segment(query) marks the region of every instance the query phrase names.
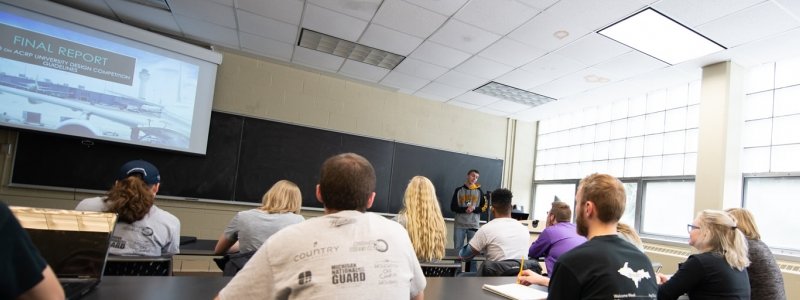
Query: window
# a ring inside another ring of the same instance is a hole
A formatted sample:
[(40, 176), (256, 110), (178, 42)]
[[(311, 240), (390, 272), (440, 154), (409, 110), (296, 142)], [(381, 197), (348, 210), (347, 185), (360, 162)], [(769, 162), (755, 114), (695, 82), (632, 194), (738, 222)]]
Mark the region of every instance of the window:
[(688, 234), (686, 231), (686, 224), (693, 222), (695, 184), (693, 180), (664, 180), (662, 181), (643, 181), (642, 214), (642, 224), (640, 232), (644, 234), (648, 234), (684, 238), (688, 238)]
[(536, 220), (537, 219), (544, 223), (555, 197), (569, 205), (574, 214), (574, 204), (576, 188), (576, 183), (554, 183), (552, 184), (537, 184), (535, 187), (534, 207), (532, 219)]
[(634, 228), (638, 229), (635, 222), (635, 218), (636, 212), (637, 202), (638, 182), (622, 182), (625, 188), (626, 194), (626, 205), (625, 212), (621, 218), (620, 222), (624, 223)]
[(800, 227), (800, 221), (796, 214), (800, 209), (800, 202), (796, 198), (800, 191), (800, 177), (746, 177), (744, 183), (744, 207), (752, 212), (754, 216), (763, 241), (772, 248), (800, 251), (800, 236), (795, 230)]

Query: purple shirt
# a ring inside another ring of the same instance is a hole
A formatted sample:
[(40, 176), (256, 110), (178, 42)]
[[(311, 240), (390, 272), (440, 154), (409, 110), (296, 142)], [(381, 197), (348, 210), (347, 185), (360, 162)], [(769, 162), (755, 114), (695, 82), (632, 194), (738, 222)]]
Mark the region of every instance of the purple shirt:
[(586, 238), (577, 234), (576, 225), (569, 222), (561, 222), (545, 228), (536, 241), (529, 247), (528, 257), (533, 259), (546, 256), (545, 263), (548, 275), (552, 274), (552, 270), (553, 266), (560, 256), (575, 247), (587, 241)]

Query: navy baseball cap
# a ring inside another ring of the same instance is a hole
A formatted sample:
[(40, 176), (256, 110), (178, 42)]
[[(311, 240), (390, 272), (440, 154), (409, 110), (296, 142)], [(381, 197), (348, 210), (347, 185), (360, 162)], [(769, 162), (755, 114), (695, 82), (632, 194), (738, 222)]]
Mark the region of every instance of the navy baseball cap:
[(120, 168), (120, 172), (118, 176), (118, 180), (122, 180), (133, 174), (141, 174), (143, 179), (146, 184), (151, 185), (155, 184), (160, 182), (160, 175), (158, 169), (152, 164), (146, 161), (142, 160), (134, 160), (126, 163)]

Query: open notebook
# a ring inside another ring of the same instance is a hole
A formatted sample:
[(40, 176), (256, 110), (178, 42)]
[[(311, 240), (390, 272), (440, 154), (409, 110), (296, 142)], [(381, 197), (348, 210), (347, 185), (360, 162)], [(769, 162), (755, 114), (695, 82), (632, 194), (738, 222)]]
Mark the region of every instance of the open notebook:
[(520, 300), (532, 300), (547, 299), (548, 293), (544, 291), (530, 287), (515, 283), (510, 284), (498, 285), (492, 285), (484, 284), (483, 289), (504, 297), (509, 299)]
[(9, 207), (28, 233), (40, 253), (54, 271), (64, 289), (67, 299), (78, 299), (93, 289), (101, 280), (107, 257), (110, 237), (116, 223), (116, 214), (111, 213), (89, 212), (66, 210), (19, 207)]

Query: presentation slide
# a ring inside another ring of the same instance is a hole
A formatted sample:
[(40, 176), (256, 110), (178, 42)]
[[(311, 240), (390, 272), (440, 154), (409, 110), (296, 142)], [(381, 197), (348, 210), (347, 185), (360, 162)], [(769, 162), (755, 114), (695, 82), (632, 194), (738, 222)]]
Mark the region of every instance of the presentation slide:
[(195, 119), (200, 67), (187, 60), (179, 60), (148, 49), (154, 47), (116, 42), (117, 37), (90, 29), (74, 30), (57, 22), (44, 22), (6, 11), (0, 10), (0, 125), (118, 141), (177, 150), (189, 150), (192, 139), (192, 126)]

